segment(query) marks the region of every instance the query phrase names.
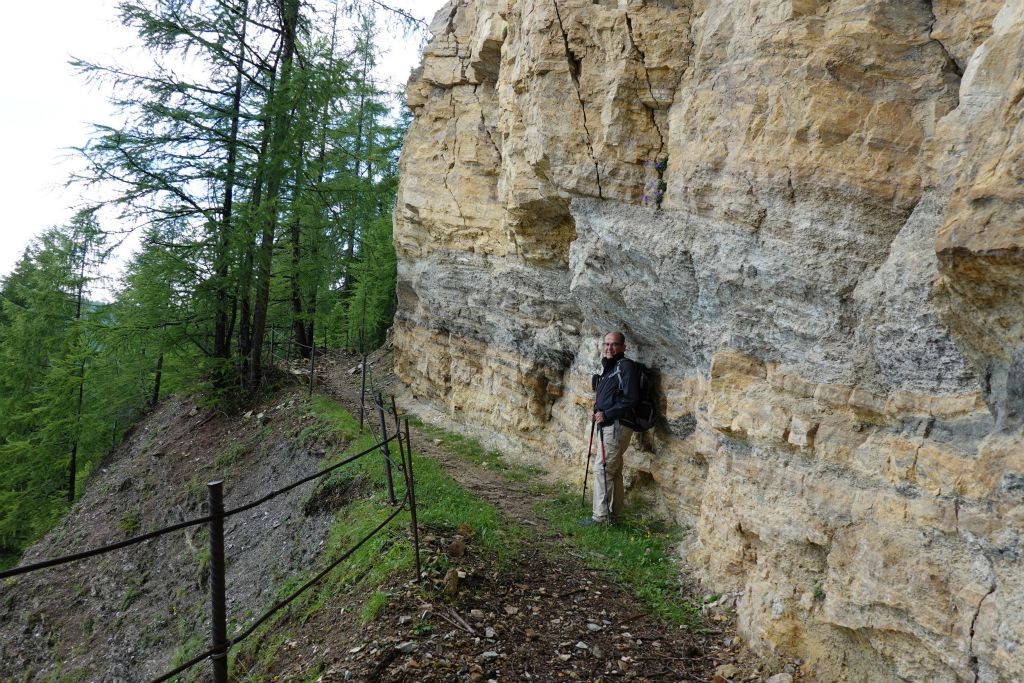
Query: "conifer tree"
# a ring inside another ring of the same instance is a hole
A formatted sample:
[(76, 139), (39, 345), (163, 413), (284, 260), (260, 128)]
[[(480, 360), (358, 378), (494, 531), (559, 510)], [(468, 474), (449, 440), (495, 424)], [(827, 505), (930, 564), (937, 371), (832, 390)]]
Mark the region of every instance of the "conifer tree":
[[(354, 347), (360, 331), (366, 344), (382, 341), (394, 313), (395, 261), (390, 229), (399, 147), (408, 119), (394, 116), (394, 96), (374, 82), (376, 24), (372, 12), (388, 6), (376, 0), (323, 0), (319, 7), (297, 0), (129, 0), (119, 5), (122, 21), (136, 32), (153, 63), (130, 68), (76, 61), (83, 75), (110, 85), (123, 125), (99, 127), (82, 149), (90, 171), (76, 180), (97, 187), (123, 223), (141, 233), (141, 247), (132, 257), (110, 304), (90, 299), (97, 265), (107, 248), (94, 211), (81, 212), (67, 227), (48, 231), (28, 249), (14, 272), (0, 282), (0, 564), (7, 563), (58, 519), (88, 473), (139, 415), (172, 391), (198, 390), (223, 407), (249, 398), (262, 384), (268, 330), (308, 355), (319, 330), (321, 342)], [(391, 12), (408, 26), (409, 16)]]
[(75, 496), (80, 457), (93, 458), (96, 431), (102, 429), (101, 421), (86, 402), (89, 373), (97, 350), (88, 332), (89, 319), (99, 306), (87, 300), (90, 286), (105, 255), (103, 235), (92, 211), (81, 211), (66, 228), (49, 229), (26, 252), (13, 273), (3, 281), (0, 291), (0, 410), (0, 555), (9, 555), (53, 521), (64, 508), (59, 500), (71, 501)]

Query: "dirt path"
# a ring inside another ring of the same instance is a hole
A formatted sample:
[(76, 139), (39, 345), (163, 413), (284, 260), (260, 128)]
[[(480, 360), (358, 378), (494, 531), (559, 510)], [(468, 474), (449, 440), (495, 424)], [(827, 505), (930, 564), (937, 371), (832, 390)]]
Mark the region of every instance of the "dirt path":
[[(524, 485), (511, 482), (497, 471), (482, 467), (452, 454), (433, 439), (422, 434), (418, 429), (410, 427), (416, 452), (436, 460), (464, 487), (498, 508), (507, 518), (535, 526), (544, 524), (533, 510), (537, 496), (529, 492)], [(320, 388), (344, 405), (353, 415), (358, 415), (361, 375), (356, 369), (361, 361), (356, 354), (336, 354), (321, 362)], [(370, 356), (368, 367), (373, 377), (372, 388), (382, 392), (386, 396), (393, 392), (396, 380), (390, 370), (391, 352), (387, 350)], [(369, 396), (366, 403), (367, 419), (379, 433), (379, 420)]]
[[(562, 541), (533, 510), (537, 498), (524, 483), (511, 482), (499, 473), (448, 453), (439, 442), (413, 428), (414, 451), (437, 460), (456, 481), (512, 518), (536, 529), (527, 546), (521, 566), (514, 571), (496, 570), (492, 562), (474, 553), (472, 539), (455, 535), (451, 530), (427, 530), (428, 553), (451, 556), (452, 543), (466, 541), (465, 555), (458, 553), (459, 587), (456, 599), (441, 599), (427, 605), (409, 589), (387, 608), (391, 615), (371, 624), (362, 635), (367, 645), (351, 645), (348, 656), (334, 662), (320, 680), (481, 681), (529, 680), (728, 681), (764, 681), (749, 662), (742, 666), (728, 623), (712, 624), (701, 634), (668, 625), (648, 615), (648, 609)], [(320, 363), (321, 389), (358, 415), (360, 378), (357, 355), (333, 355)], [(374, 387), (387, 395), (394, 383), (388, 352), (371, 358)], [(412, 622), (429, 624), (427, 637), (413, 641), (407, 629)], [(443, 587), (452, 577), (432, 576), (439, 593), (454, 594)]]

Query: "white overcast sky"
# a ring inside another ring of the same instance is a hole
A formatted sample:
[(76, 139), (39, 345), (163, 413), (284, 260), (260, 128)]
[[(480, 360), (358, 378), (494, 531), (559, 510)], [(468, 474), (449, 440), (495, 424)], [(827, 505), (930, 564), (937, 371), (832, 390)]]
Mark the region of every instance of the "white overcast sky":
[[(0, 96), (0, 278), (10, 273), (31, 238), (49, 227), (67, 223), (79, 202), (75, 192), (62, 186), (78, 162), (70, 148), (84, 144), (92, 123), (110, 123), (114, 119), (104, 91), (85, 84), (67, 64), (71, 56), (94, 62), (124, 61), (123, 50), (133, 44), (134, 34), (117, 23), (115, 0), (25, 0), (5, 3), (4, 22), (7, 29), (0, 45), (0, 64), (5, 65)], [(381, 75), (403, 84), (410, 70), (419, 63), (419, 36), (404, 39), (393, 31), (382, 31), (381, 42), (388, 53), (383, 59)], [(389, 5), (405, 9), (429, 23), (446, 0), (390, 0)]]

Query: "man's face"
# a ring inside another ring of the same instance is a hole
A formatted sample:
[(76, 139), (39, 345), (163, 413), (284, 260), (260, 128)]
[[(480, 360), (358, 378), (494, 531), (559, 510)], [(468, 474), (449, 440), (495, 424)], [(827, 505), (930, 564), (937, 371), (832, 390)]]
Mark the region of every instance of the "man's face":
[(625, 345), (619, 336), (612, 333), (605, 335), (603, 342), (603, 357), (610, 359), (619, 353), (624, 351)]

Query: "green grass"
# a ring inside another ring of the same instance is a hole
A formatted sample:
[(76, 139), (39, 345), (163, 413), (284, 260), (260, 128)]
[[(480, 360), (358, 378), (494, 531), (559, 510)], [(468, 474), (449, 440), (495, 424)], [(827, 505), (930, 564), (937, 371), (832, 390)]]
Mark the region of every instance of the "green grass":
[[(358, 420), (341, 406), (329, 398), (316, 393), (309, 401), (309, 410), (307, 416), (313, 422), (301, 430), (297, 438), (300, 445), (307, 445), (319, 439), (337, 442), (348, 442), (360, 436)], [(370, 433), (364, 429), (363, 435)]]
[(126, 610), (141, 594), (141, 589), (137, 586), (133, 585), (128, 587), (128, 588), (123, 595), (118, 607), (119, 610)]
[(195, 552), (195, 560), (197, 568), (197, 578), (201, 583), (205, 583), (208, 579), (212, 559), (211, 552), (209, 545), (209, 531), (204, 528), (196, 537), (195, 541), (197, 549)]
[(373, 621), (381, 612), (390, 600), (391, 594), (385, 591), (375, 591), (364, 604), (359, 616), (359, 624), (365, 625)]
[[(553, 529), (581, 552), (592, 566), (605, 570), (614, 581), (626, 587), (658, 617), (670, 623), (699, 629), (701, 623), (699, 607), (684, 597), (679, 567), (671, 554), (671, 547), (680, 540), (682, 530), (670, 526), (635, 505), (627, 509), (625, 522), (614, 526), (580, 527), (578, 521), (591, 515), (590, 500), (584, 501), (579, 491), (564, 487), (534, 482), (530, 487), (540, 501), (534, 509)], [(497, 451), (488, 451), (471, 438), (449, 432), (436, 426), (417, 423), (422, 432), (440, 439), (445, 448), (455, 455), (498, 471), (511, 481), (537, 480), (535, 468), (520, 467), (506, 462)]]
[(497, 471), (510, 481), (522, 482), (534, 479), (542, 470), (538, 468), (511, 464), (505, 460), (500, 451), (493, 449), (488, 450), (472, 438), (431, 425), (415, 418), (410, 418), (410, 422), (416, 424), (417, 428), (424, 434), (434, 438), (440, 439), (446, 450), (453, 454), (483, 467)]
[[(402, 512), (387, 526), (285, 610), (232, 651), (247, 681), (261, 680), (259, 671), (267, 671), (274, 655), (267, 652), (268, 644), (281, 643), (294, 627), (308, 621), (330, 600), (341, 594), (364, 597), (359, 613), (360, 624), (372, 621), (386, 609), (391, 597), (389, 590), (398, 582), (412, 581), (415, 571), (415, 552), (410, 537), (409, 512)], [(471, 528), (475, 547), (508, 568), (514, 566), (528, 533), (522, 526), (506, 522), (495, 508), (461, 488), (434, 460), (413, 456), (419, 525), (451, 531), (464, 524)], [(387, 497), (384, 460), (378, 453), (372, 453), (324, 477), (318, 487), (330, 487), (361, 478), (368, 482), (367, 495), (351, 500), (337, 512), (317, 568), (289, 577), (277, 588), (278, 599), (289, 595), (314, 573), (343, 554), (380, 524), (394, 509)], [(308, 404), (307, 425), (296, 437), (303, 443), (319, 442), (325, 447), (324, 466), (371, 448), (378, 440), (368, 429), (360, 432), (357, 419), (328, 397), (315, 395)], [(404, 476), (395, 466), (393, 474), (396, 499), (401, 500), (405, 494)], [(392, 443), (393, 461), (398, 462), (397, 445)]]
[(268, 454), (270, 447), (273, 442), (272, 436), (275, 428), (270, 424), (266, 424), (259, 427), (254, 437), (258, 450), (258, 455), (260, 460)]
[(592, 565), (606, 570), (615, 581), (628, 587), (656, 616), (669, 623), (695, 628), (701, 627), (700, 608), (684, 596), (679, 566), (671, 554), (671, 547), (680, 541), (681, 530), (668, 525), (635, 506), (627, 508), (624, 522), (619, 524), (582, 527), (577, 522), (591, 513), (589, 501), (584, 503), (579, 492), (564, 489), (537, 504), (536, 509), (549, 523), (554, 530), (566, 538), (581, 551)]
[[(169, 669), (173, 669), (189, 660), (207, 648), (207, 643), (205, 637), (201, 634), (192, 632), (182, 644), (176, 649), (171, 661)], [(203, 670), (201, 666), (195, 666), (190, 669), (182, 673), (176, 680), (186, 682), (196, 681)]]
[(235, 439), (228, 444), (223, 449), (217, 456), (214, 461), (214, 466), (219, 469), (225, 469), (242, 460), (247, 450), (247, 446), (243, 441)]
[[(268, 626), (260, 629), (263, 633), (257, 632), (246, 641), (230, 650), (228, 654), (229, 668), (229, 680), (239, 680), (250, 682), (269, 680), (267, 676), (260, 673), (271, 669), (276, 661), (282, 646), (292, 637), (292, 633), (286, 629), (278, 629), (272, 632), (268, 632)], [(237, 677), (236, 666), (237, 661), (244, 661), (245, 677)]]
[[(520, 526), (507, 523), (494, 507), (469, 493), (448, 476), (434, 460), (414, 456), (419, 524), (440, 529), (454, 529), (463, 524), (469, 525), (480, 551), (493, 555), (504, 566), (512, 565), (526, 537), (526, 531)], [(414, 573), (414, 551), (409, 537), (408, 514), (402, 514), (382, 532), (369, 541), (327, 580), (320, 591), (322, 599), (336, 590), (352, 589), (357, 585), (368, 592), (387, 583), (392, 577)], [(383, 458), (371, 453), (334, 476), (352, 478), (363, 477), (372, 483), (372, 495), (352, 502), (339, 512), (327, 543), (326, 557), (337, 556), (367, 535), (394, 509), (387, 502)], [(345, 451), (332, 457), (336, 460), (371, 447), (377, 440), (372, 434), (366, 434), (353, 441)], [(400, 500), (405, 494), (404, 479), (396, 467), (394, 471), (395, 494)]]
[(130, 536), (138, 531), (140, 527), (140, 509), (134, 508), (125, 513), (119, 520), (117, 525), (120, 530), (127, 535)]

